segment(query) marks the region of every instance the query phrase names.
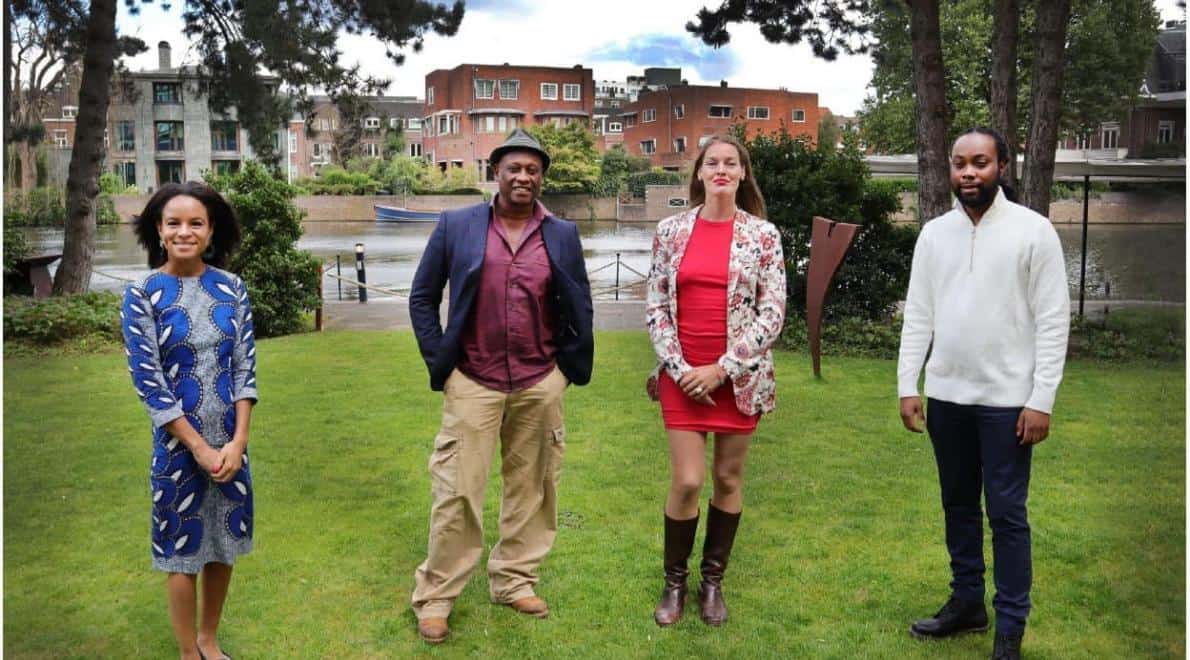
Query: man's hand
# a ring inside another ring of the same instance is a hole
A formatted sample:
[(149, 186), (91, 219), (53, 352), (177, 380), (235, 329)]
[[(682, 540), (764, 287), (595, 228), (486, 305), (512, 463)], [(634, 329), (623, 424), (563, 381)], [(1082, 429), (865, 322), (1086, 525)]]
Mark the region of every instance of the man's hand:
[(900, 414), (904, 427), (908, 430), (917, 433), (922, 433), (925, 419), (921, 397), (919, 396), (909, 396), (900, 398)]
[(711, 393), (720, 387), (727, 379), (727, 375), (724, 369), (715, 363), (694, 368), (682, 375), (677, 383), (686, 395), (705, 405), (715, 405), (711, 397)]
[(1050, 415), (1033, 409), (1023, 408), (1016, 424), (1016, 433), (1021, 445), (1032, 445), (1040, 443), (1048, 437), (1050, 421)]

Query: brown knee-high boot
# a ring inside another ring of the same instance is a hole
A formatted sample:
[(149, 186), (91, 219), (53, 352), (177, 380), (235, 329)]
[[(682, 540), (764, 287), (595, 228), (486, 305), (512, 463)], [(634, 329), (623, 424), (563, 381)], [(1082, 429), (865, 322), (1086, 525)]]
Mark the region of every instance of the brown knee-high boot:
[(699, 591), (700, 614), (703, 621), (708, 625), (717, 626), (726, 621), (728, 614), (721, 588), (721, 583), (732, 549), (741, 514), (729, 514), (709, 504), (707, 529), (701, 564), (701, 581)]
[(689, 573), (687, 561), (692, 551), (699, 519), (698, 515), (688, 520), (675, 520), (666, 515), (664, 531), (664, 560), (665, 582), (660, 600), (655, 610), (655, 620), (658, 625), (664, 627), (677, 623), (682, 618), (687, 594), (687, 578)]

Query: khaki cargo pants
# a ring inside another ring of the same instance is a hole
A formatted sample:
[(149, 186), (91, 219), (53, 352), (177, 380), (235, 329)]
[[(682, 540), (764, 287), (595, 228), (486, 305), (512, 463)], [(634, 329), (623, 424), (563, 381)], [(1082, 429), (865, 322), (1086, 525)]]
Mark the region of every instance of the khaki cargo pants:
[(501, 455), (502, 494), (499, 524), (499, 541), (491, 550), (488, 566), (491, 600), (501, 604), (534, 595), (538, 567), (551, 548), (556, 534), (556, 489), (565, 449), (565, 433), (563, 425), (563, 394), (568, 382), (557, 367), (544, 379), (530, 388), (508, 394), (486, 388), (455, 369), (445, 383), (442, 423), (429, 464), (432, 486), (432, 501), (427, 559), (416, 569), (412, 606), (418, 618), (447, 617), (480, 558), (483, 550), (483, 513), (485, 488), (497, 446)]

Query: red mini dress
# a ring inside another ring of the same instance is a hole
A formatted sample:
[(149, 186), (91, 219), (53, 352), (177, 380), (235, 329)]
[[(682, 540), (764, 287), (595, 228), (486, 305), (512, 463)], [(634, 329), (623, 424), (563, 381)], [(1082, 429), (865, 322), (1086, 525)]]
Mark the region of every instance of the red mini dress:
[[(678, 304), (677, 333), (683, 356), (690, 365), (696, 367), (716, 363), (727, 349), (727, 301), (728, 269), (734, 221), (712, 222), (699, 217), (696, 221), (677, 273), (676, 292)], [(748, 434), (755, 430), (760, 415), (743, 414), (736, 405), (730, 379), (712, 393), (715, 407), (704, 405), (687, 396), (668, 374), (664, 373), (658, 380), (659, 394), (664, 424), (667, 429), (736, 434)]]

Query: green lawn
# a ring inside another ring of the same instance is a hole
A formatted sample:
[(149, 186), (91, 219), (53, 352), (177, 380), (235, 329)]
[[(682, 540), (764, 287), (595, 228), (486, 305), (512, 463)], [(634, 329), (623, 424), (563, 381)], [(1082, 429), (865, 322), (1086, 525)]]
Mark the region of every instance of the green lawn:
[[(662, 505), (668, 482), (668, 460), (658, 409), (643, 396), (643, 379), (653, 359), (644, 333), (600, 333), (594, 384), (570, 390), (567, 402), (568, 452), (560, 490), (560, 531), (538, 591), (552, 606), (549, 620), (531, 620), (489, 603), (482, 566), (454, 608), (451, 642), (433, 649), (419, 642), (408, 603), (414, 569), (425, 553), (430, 492), (426, 464), (439, 419), (440, 395), (431, 392), (410, 333), (344, 332), (296, 336), (260, 342), (258, 376), (262, 399), (254, 414), (252, 449), (257, 496), (256, 550), (238, 565), (221, 635), (225, 650), (239, 658), (377, 658), (415, 655), (509, 657), (978, 657), (990, 652), (991, 635), (934, 643), (917, 642), (905, 633), (909, 622), (936, 609), (947, 596), (948, 573), (934, 463), (927, 438), (902, 431), (896, 411), (894, 362), (827, 357), (822, 382), (811, 378), (808, 355), (778, 354), (779, 410), (760, 424), (748, 465), (743, 520), (725, 586), (732, 619), (719, 630), (703, 626), (692, 607), (680, 626), (660, 631), (650, 617), (661, 583)], [(4, 363), (4, 653), (6, 657), (177, 657), (166, 613), (162, 575), (150, 570), (147, 418), (131, 388), (122, 353), (9, 359)], [(1051, 437), (1034, 454), (1031, 512), (1034, 554), (1034, 609), (1024, 651), (1032, 658), (1181, 657), (1185, 654), (1185, 380), (1182, 365), (1099, 365), (1082, 362), (1068, 365)], [(492, 479), (487, 516), (488, 547), (494, 542), (498, 479)]]

